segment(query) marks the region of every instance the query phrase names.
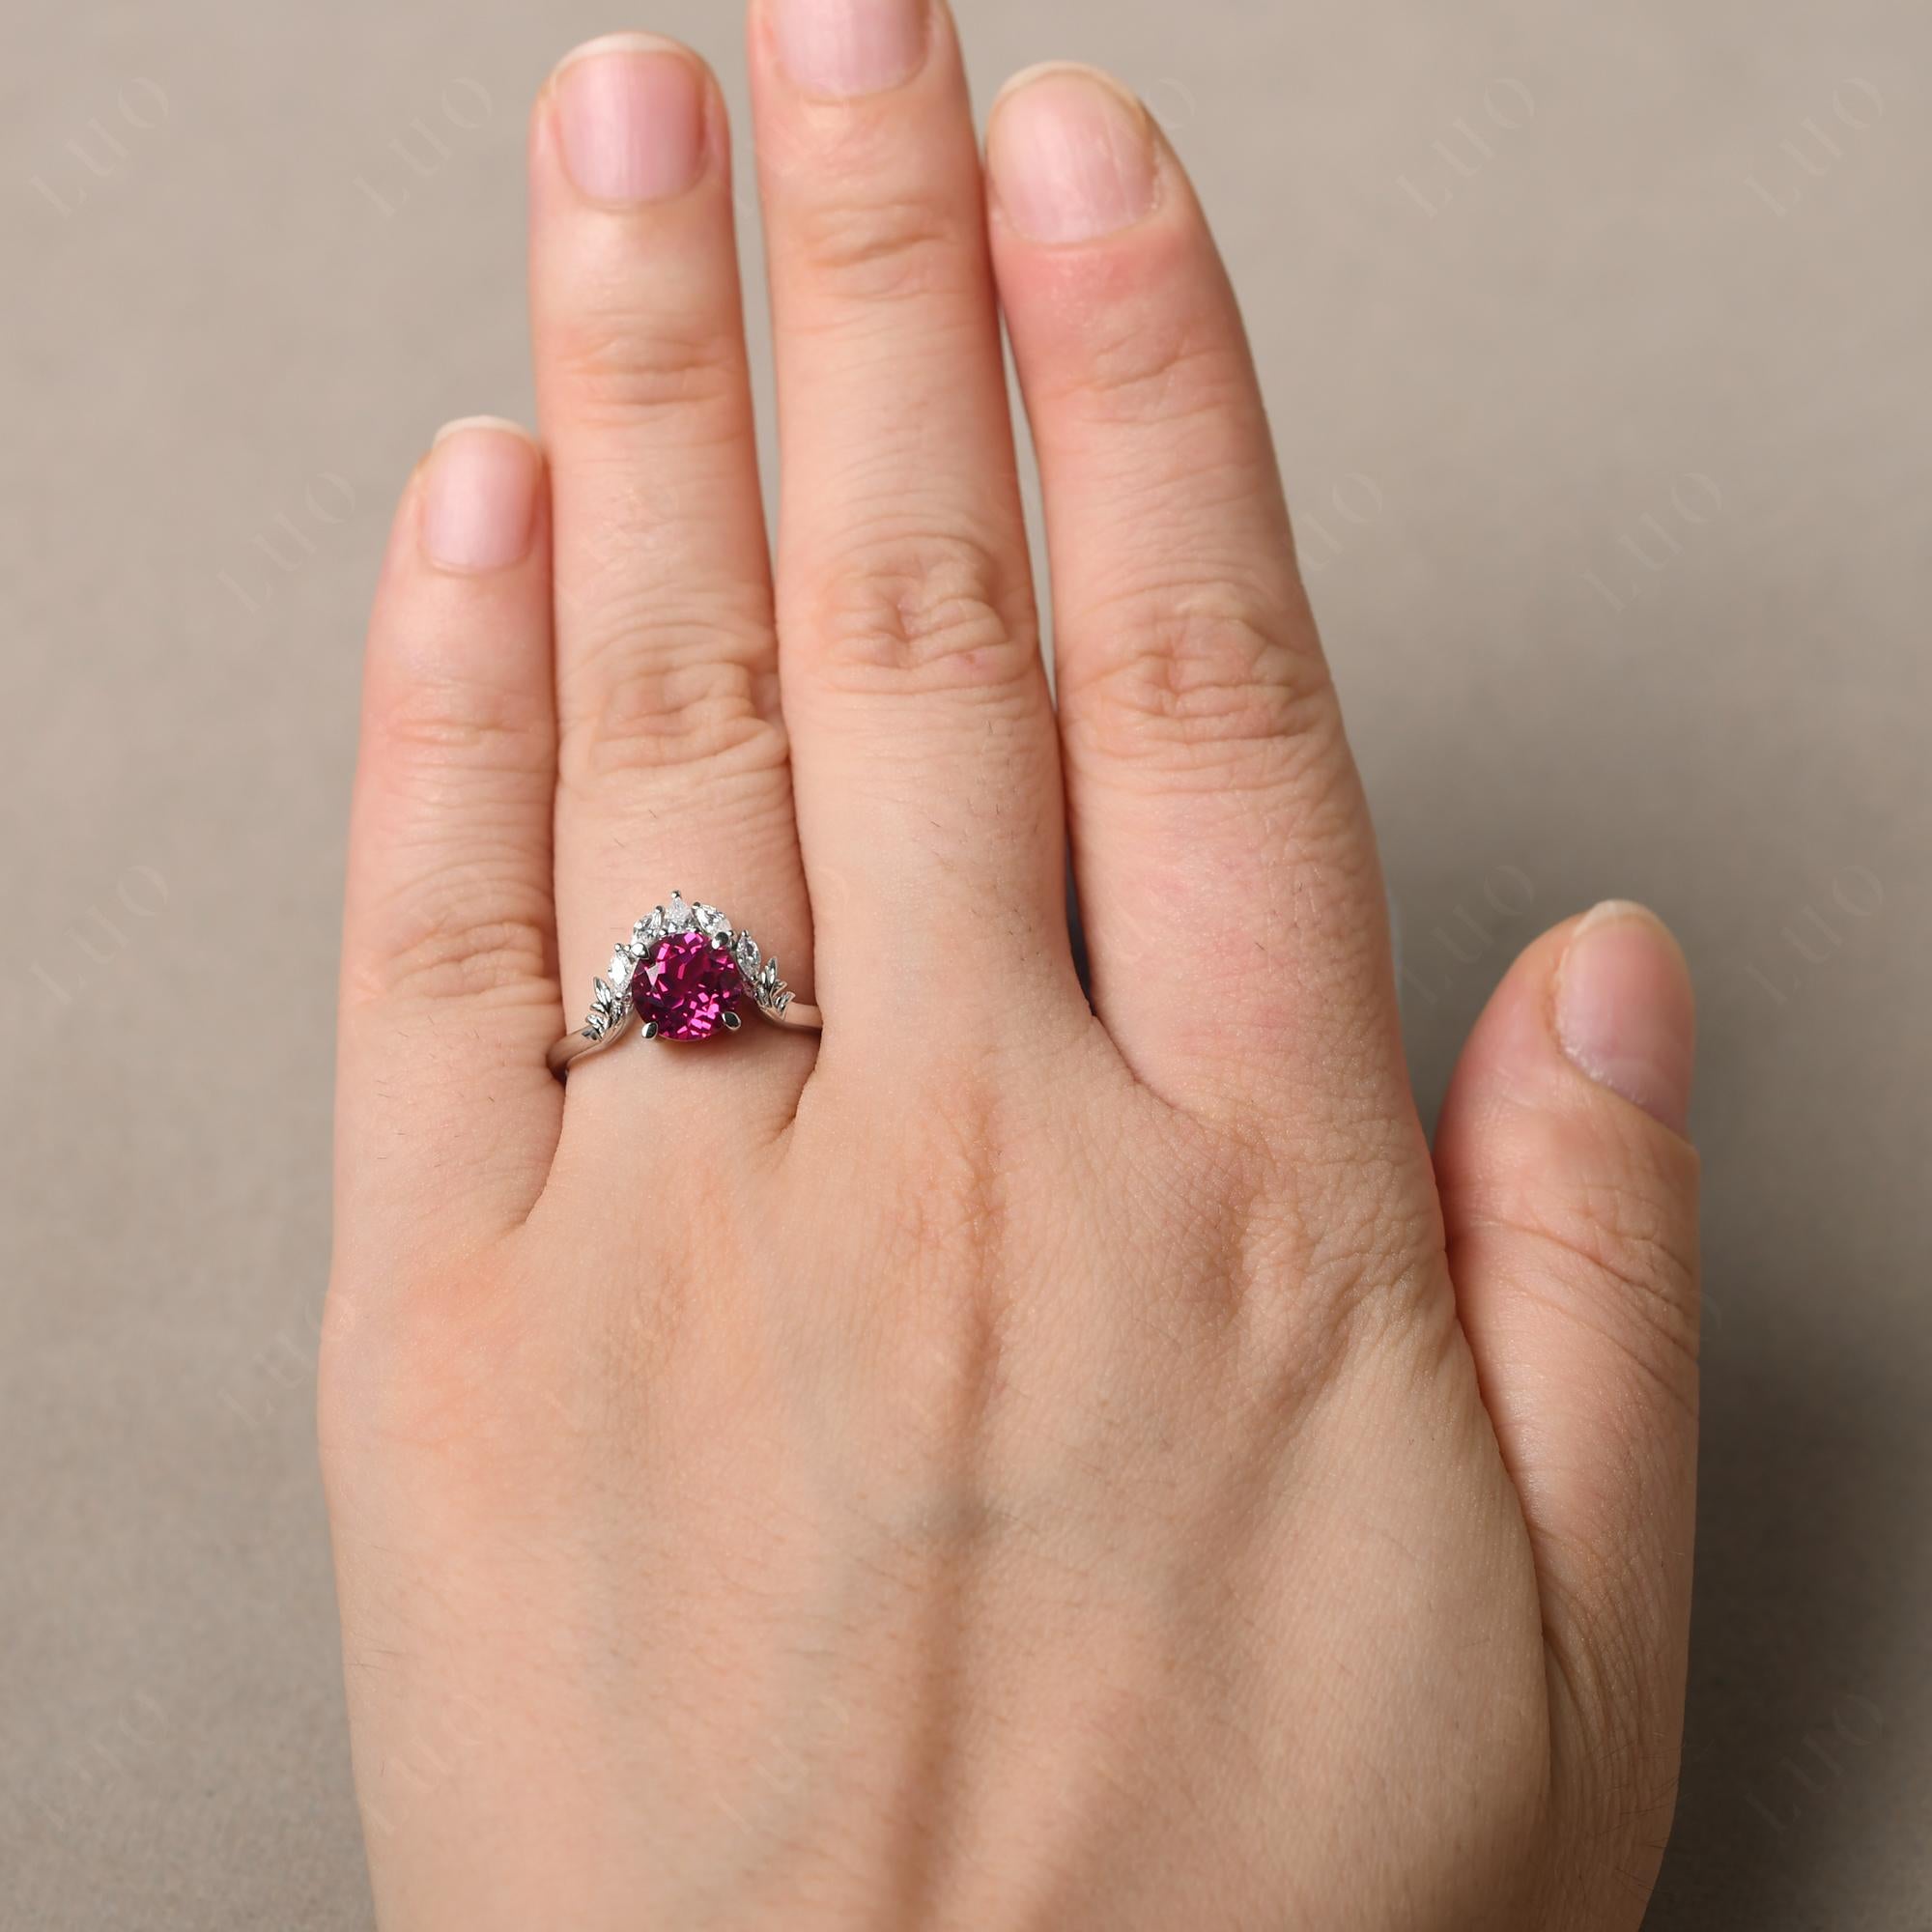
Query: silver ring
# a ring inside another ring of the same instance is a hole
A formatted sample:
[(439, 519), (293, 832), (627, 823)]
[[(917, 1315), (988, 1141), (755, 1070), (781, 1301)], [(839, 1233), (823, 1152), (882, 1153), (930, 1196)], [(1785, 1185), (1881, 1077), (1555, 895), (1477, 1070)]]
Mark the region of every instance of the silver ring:
[(797, 1000), (780, 975), (776, 959), (762, 957), (756, 941), (713, 906), (688, 903), (674, 891), (668, 905), (653, 908), (617, 946), (605, 975), (596, 979), (594, 1000), (582, 1027), (553, 1045), (547, 1057), (549, 1068), (561, 1080), (576, 1062), (616, 1042), (639, 1022), (642, 1039), (697, 1041), (739, 1030), (747, 1002), (768, 1022), (793, 1031), (821, 1031), (820, 1009)]

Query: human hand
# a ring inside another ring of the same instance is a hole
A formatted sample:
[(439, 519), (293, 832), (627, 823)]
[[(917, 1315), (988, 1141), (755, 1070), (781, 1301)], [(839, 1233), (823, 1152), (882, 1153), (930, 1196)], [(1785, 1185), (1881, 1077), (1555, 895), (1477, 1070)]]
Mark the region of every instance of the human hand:
[[(953, 29), (918, 0), (757, 0), (750, 50), (776, 321), (784, 508), (770, 570), (753, 443), (723, 101), (695, 58), (635, 36), (564, 66), (538, 102), (530, 144), (535, 350), (544, 449), (480, 423), (444, 436), (405, 491), (372, 624), (344, 952), (335, 1260), (320, 1403), (358, 1788), (386, 1932), (602, 1927), (1611, 1928), (1637, 1924), (1671, 1815), (1688, 1611), (1696, 1397), (1690, 992), (1680, 955), (1648, 915), (1614, 907), (1547, 934), (1512, 969), (1467, 1047), (1430, 1157), (1406, 1080), (1373, 836), (1307, 607), (1237, 311), (1177, 158), (1138, 105), (1081, 71), (1037, 73), (994, 108), (982, 185)], [(612, 1046), (558, 1085), (544, 1063), (618, 937), (675, 884), (749, 925), (826, 1012), (822, 1043), (748, 1022), (734, 1039)], [(995, 311), (1009, 323), (1046, 489), (1059, 714), (1043, 676)], [(1067, 836), (1093, 967), (1089, 1008), (1066, 941)]]

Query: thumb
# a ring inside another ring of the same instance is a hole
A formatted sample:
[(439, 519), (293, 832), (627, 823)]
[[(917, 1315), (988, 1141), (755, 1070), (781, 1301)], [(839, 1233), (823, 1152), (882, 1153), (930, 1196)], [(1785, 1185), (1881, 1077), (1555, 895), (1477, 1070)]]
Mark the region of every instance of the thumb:
[(1696, 1442), (1697, 1364), (1696, 1156), (1685, 1135), (1693, 1056), (1693, 999), (1685, 958), (1665, 927), (1642, 907), (1612, 901), (1542, 936), (1518, 960), (1476, 1025), (1456, 1071), (1437, 1129), (1435, 1160), (1458, 1305), (1504, 1458), (1520, 1493), (1534, 1550), (1553, 1664), (1597, 1749), (1628, 1747), (1636, 1766), (1675, 1773), (1688, 1635)]

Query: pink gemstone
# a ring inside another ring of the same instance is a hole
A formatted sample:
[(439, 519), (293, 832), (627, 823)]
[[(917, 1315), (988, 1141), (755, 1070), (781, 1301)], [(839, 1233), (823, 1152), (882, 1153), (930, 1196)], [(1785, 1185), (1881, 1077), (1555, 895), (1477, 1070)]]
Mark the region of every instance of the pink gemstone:
[(691, 932), (665, 938), (639, 965), (632, 980), (632, 998), (641, 1019), (656, 1022), (660, 1037), (682, 1040), (706, 1039), (723, 1027), (725, 1013), (735, 1011), (743, 989), (738, 969), (729, 952), (716, 947), (702, 933)]

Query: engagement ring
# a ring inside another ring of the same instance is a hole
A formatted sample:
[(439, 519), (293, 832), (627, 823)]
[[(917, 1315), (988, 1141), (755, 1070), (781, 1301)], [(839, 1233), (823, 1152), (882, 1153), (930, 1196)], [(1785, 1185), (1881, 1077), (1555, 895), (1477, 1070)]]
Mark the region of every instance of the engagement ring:
[(644, 1040), (698, 1041), (740, 1029), (745, 1004), (775, 1025), (797, 1031), (820, 1031), (823, 1019), (817, 1008), (798, 1002), (780, 975), (776, 959), (764, 958), (751, 932), (735, 928), (715, 906), (686, 903), (676, 891), (667, 905), (654, 908), (616, 948), (605, 975), (596, 980), (593, 1004), (582, 1028), (557, 1042), (548, 1053), (549, 1068), (561, 1079), (576, 1061), (615, 1042), (638, 1021)]

